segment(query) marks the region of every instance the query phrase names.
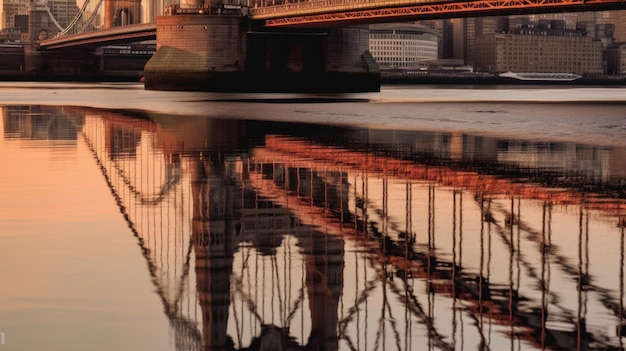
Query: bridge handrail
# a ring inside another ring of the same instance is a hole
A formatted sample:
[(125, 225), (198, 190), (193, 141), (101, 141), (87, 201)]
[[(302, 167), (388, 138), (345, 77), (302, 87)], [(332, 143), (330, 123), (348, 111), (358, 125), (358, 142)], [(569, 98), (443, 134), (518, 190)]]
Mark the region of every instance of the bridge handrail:
[(315, 0), (311, 1), (299, 2), (268, 6), (256, 7), (250, 8), (250, 14), (253, 19), (265, 19), (276, 14), (280, 14), (285, 17), (298, 15), (311, 14), (317, 14), (336, 11), (337, 10), (344, 10), (347, 8), (350, 10), (360, 10), (377, 8), (383, 5), (391, 7), (396, 7), (410, 5), (414, 5), (417, 3), (443, 3), (452, 1), (430, 0), (339, 0)]

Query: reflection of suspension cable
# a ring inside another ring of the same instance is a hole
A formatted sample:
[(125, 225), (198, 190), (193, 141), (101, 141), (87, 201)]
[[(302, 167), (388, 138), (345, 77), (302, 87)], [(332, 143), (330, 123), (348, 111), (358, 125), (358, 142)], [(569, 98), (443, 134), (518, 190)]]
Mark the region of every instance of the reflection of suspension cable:
[[(359, 263), (358, 254), (357, 250), (353, 250), (354, 256), (355, 265), (355, 269), (354, 294), (354, 301), (353, 305), (358, 306), (359, 275)], [(358, 228), (358, 213), (359, 207), (357, 199), (358, 199), (357, 188), (357, 174), (355, 171), (354, 179), (353, 183), (355, 184), (354, 189), (355, 208), (354, 209), (354, 228)], [(357, 318), (356, 327), (357, 340), (361, 340), (361, 333), (360, 326), (361, 322), (360, 315), (360, 309), (357, 308), (356, 311)], [(365, 178), (361, 177), (361, 190), (363, 193), (364, 183), (363, 179)], [(342, 315), (342, 320), (345, 320), (346, 317)]]
[[(271, 257), (273, 274), (272, 275), (272, 283), (276, 278), (276, 283), (274, 284), (272, 289), (274, 289), (274, 285), (277, 292), (277, 294), (272, 293), (272, 321), (274, 324), (274, 317), (273, 313), (274, 309), (274, 295), (277, 295), (279, 308), (279, 317), (281, 320), (282, 327), (286, 327), (285, 323), (286, 319), (284, 304), (284, 302), (281, 291), (280, 286), (281, 285), (278, 266), (276, 254), (273, 254)], [(285, 251), (283, 248), (283, 252)]]
[[(488, 227), (487, 234), (488, 241), (487, 246), (488, 244), (487, 255), (487, 259), (486, 278), (487, 282), (491, 282), (491, 270), (492, 248), (492, 221), (489, 219), (487, 227)], [(488, 345), (491, 345), (491, 329), (493, 324), (491, 319), (489, 319)], [(491, 197), (487, 201), (487, 212), (488, 216), (491, 216)]]
[[(166, 316), (174, 329), (176, 333), (176, 339), (177, 346), (180, 342), (191, 343), (192, 349), (198, 349), (201, 342), (201, 335), (197, 328), (197, 323), (183, 316), (167, 298), (168, 294), (158, 281), (158, 269), (151, 254), (151, 250), (149, 244), (140, 233), (143, 227), (137, 227), (136, 222), (131, 219), (129, 208), (130, 204), (125, 203), (124, 199), (129, 196), (123, 186), (120, 192), (119, 179), (111, 179), (112, 169), (112, 161), (106, 155), (106, 142), (102, 139), (106, 136), (106, 132), (100, 128), (100, 123), (95, 122), (86, 124), (91, 125), (91, 129), (85, 129), (82, 135), (97, 163), (108, 187), (111, 191), (117, 205), (134, 237), (136, 238), (141, 249), (142, 254), (148, 265), (148, 269), (157, 293), (163, 304)], [(96, 138), (90, 139), (87, 135), (90, 131)], [(188, 252), (187, 259), (190, 257), (190, 252)], [(186, 277), (184, 274), (182, 285)]]
[(428, 188), (428, 243), (429, 261), (429, 265), (428, 269), (431, 270), (430, 263), (430, 258), (433, 254), (435, 243), (434, 230), (435, 232), (434, 223), (434, 219), (435, 215), (434, 213), (435, 203), (434, 205), (435, 199), (435, 191), (434, 187), (431, 183)]
[[(364, 224), (363, 230), (365, 237), (369, 237), (369, 225), (368, 227), (369, 219), (368, 205), (369, 203), (369, 172), (364, 172), (364, 184), (362, 192), (363, 200)], [(368, 334), (369, 320), (369, 310), (368, 305), (369, 299), (365, 299), (365, 327), (364, 325), (365, 333), (365, 349), (368, 349), (369, 333)], [(367, 279), (366, 260), (364, 255), (363, 260), (363, 277), (364, 291), (367, 291)]]
[(577, 334), (577, 338), (579, 349), (582, 346), (583, 334), (586, 334), (586, 325), (587, 303), (588, 298), (587, 293), (589, 281), (588, 271), (589, 259), (589, 240), (588, 236), (589, 226), (589, 218), (588, 213), (585, 214), (582, 204), (579, 211), (579, 232), (578, 253), (579, 257), (578, 270), (578, 310), (577, 319), (578, 323)]
[(583, 279), (583, 255), (582, 251), (583, 231), (583, 206), (579, 206), (579, 225), (578, 248), (578, 277), (577, 296), (578, 300), (577, 317), (577, 326), (576, 330), (577, 340), (577, 350), (581, 350), (582, 340), (582, 301)]
[(485, 274), (484, 269), (485, 262), (484, 255), (485, 257), (484, 238), (484, 224), (485, 220), (484, 205), (484, 194), (480, 193), (480, 230), (479, 234), (480, 248), (479, 273), (479, 291), (478, 296), (479, 302), (479, 319), (478, 326), (480, 337), (480, 345), (479, 349), (483, 350), (487, 348), (484, 332), (483, 315), (484, 317), (483, 296), (483, 286), (485, 282)]
[(456, 282), (457, 266), (457, 224), (457, 191), (453, 189), (452, 224), (452, 271), (451, 278), (452, 300), (452, 344), (456, 350), (457, 319), (457, 315), (458, 311), (456, 306), (457, 300)]
[[(412, 227), (412, 186), (411, 182), (407, 182), (405, 191), (406, 195), (405, 221), (406, 225), (405, 230), (404, 252), (405, 254), (404, 259), (409, 263), (409, 245), (414, 243), (415, 239), (413, 236)], [(404, 337), (405, 341), (404, 349), (409, 350), (412, 343), (412, 324), (411, 315), (409, 312), (409, 293), (413, 288), (412, 284), (414, 279), (409, 280), (408, 273), (408, 269), (404, 271), (403, 281), (405, 282), (404, 296), (405, 314), (405, 333)], [(410, 280), (411, 286), (409, 283)]]
[(513, 350), (515, 341), (513, 312), (514, 306), (514, 292), (513, 273), (514, 247), (514, 230), (513, 232), (514, 224), (514, 200), (515, 199), (511, 198), (511, 211), (509, 227), (509, 293), (508, 306), (509, 312), (509, 316), (510, 338), (511, 350)]
[[(515, 290), (519, 295), (521, 280), (521, 222), (522, 224), (521, 215), (521, 200), (522, 199), (518, 198), (517, 205), (517, 216), (512, 216), (518, 220), (516, 222), (517, 226), (516, 258), (517, 280)], [(518, 343), (521, 343), (521, 339), (522, 338), (518, 339)]]
[[(459, 275), (463, 270), (463, 193), (462, 190), (459, 194)], [(465, 327), (464, 329), (465, 324), (463, 321), (463, 311), (459, 311), (459, 320), (461, 323), (461, 350), (465, 350), (465, 337), (464, 339), (465, 331)]]
[(546, 259), (547, 252), (546, 237), (547, 233), (546, 224), (546, 210), (547, 206), (546, 202), (543, 203), (542, 222), (542, 240), (541, 263), (542, 267), (541, 274), (541, 320), (542, 324), (541, 329), (541, 342), (542, 350), (545, 349), (546, 343), (546, 329), (547, 317), (548, 301), (546, 292), (547, 288), (546, 283), (546, 270), (547, 257)]
[[(626, 226), (622, 225), (622, 231), (620, 237), (619, 260), (619, 317), (618, 332), (617, 336), (619, 337), (619, 349), (622, 350), (624, 349), (624, 343), (623, 339), (624, 335), (624, 228)], [(620, 218), (620, 223), (623, 223), (621, 219)]]
[[(383, 251), (384, 257), (387, 256), (389, 248), (387, 248), (388, 230), (388, 177), (384, 174), (382, 185), (383, 218), (382, 219), (383, 224), (382, 227)], [(390, 274), (387, 270), (387, 259), (383, 259), (383, 272), (382, 289), (383, 301), (381, 314), (381, 318), (379, 322), (379, 329), (381, 327), (383, 347), (384, 348), (386, 344), (386, 330), (385, 326), (386, 314), (386, 309), (388, 302), (387, 294), (388, 274)], [(378, 349), (378, 339), (377, 337), (375, 349)]]

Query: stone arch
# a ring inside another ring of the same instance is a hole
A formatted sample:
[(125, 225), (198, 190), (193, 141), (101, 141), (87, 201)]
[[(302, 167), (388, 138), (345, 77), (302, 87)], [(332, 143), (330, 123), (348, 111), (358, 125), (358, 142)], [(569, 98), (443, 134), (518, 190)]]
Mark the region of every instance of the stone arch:
[(42, 29), (38, 31), (37, 36), (37, 40), (39, 41), (44, 40), (49, 38), (49, 31), (45, 29)]
[(105, 4), (104, 24), (106, 29), (114, 27), (122, 26), (141, 23), (140, 12), (141, 14), (141, 0), (104, 0)]
[(115, 26), (123, 26), (131, 24), (133, 24), (133, 13), (126, 7), (122, 7), (124, 8), (119, 8), (117, 9), (115, 17), (114, 16), (115, 22)]

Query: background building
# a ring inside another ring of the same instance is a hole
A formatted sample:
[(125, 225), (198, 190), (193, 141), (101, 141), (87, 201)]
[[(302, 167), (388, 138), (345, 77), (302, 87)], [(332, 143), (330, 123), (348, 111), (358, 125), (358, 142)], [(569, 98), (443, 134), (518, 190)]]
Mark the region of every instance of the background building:
[(50, 8), (51, 12), (57, 21), (63, 28), (67, 27), (78, 13), (79, 9), (76, 3), (76, 0), (48, 0), (48, 7)]
[(437, 36), (433, 30), (423, 25), (411, 23), (394, 23), (392, 24), (376, 24), (370, 26), (369, 50), (379, 65), (383, 69), (414, 69), (425, 66), (429, 63), (437, 60), (438, 53)]
[(626, 10), (619, 10), (615, 11), (607, 11), (602, 13), (602, 18), (606, 20), (606, 23), (612, 23), (615, 27), (615, 40), (619, 42), (626, 42)]
[[(515, 66), (521, 69), (542, 66), (545, 70), (549, 65), (562, 72), (579, 72), (586, 74), (610, 73), (609, 66), (617, 68), (618, 62), (608, 63), (609, 58), (615, 60), (615, 53), (601, 53), (610, 48), (615, 51), (615, 45), (626, 41), (626, 10), (613, 11), (562, 13), (510, 16), (469, 18), (437, 21), (439, 48), (438, 57), (448, 59), (461, 57), (465, 64), (474, 67), (476, 71), (493, 72), (504, 65), (511, 66), (512, 62), (502, 61), (509, 57), (519, 56), (523, 67)], [(507, 45), (502, 44), (505, 37), (510, 43), (508, 48), (528, 46), (529, 53), (522, 55), (519, 49), (505, 53)], [(496, 62), (496, 50), (500, 51), (500, 66)], [(523, 35), (548, 36), (543, 38), (520, 37)], [(543, 59), (532, 53), (545, 52)], [(596, 41), (600, 42), (600, 53)], [(547, 55), (555, 55), (548, 59)]]
[(604, 51), (604, 56), (603, 56), (607, 66), (606, 73), (610, 75), (626, 75), (626, 45), (625, 41), (620, 43), (616, 43), (612, 45)]
[[(14, 28), (18, 30), (22, 33), (28, 32), (29, 12), (29, 6), (35, 5), (35, 1), (23, 0), (0, 0), (0, 30), (13, 32)], [(49, 0), (45, 1), (36, 1), (36, 7), (40, 8), (45, 5), (49, 8), (52, 15), (61, 27), (67, 27), (79, 12), (79, 8), (75, 0)]]
[(0, 0), (0, 29), (11, 29), (16, 28), (15, 17), (19, 15), (28, 15), (28, 0)]
[(479, 71), (497, 73), (509, 71), (518, 72), (554, 72), (573, 73), (583, 75), (603, 73), (602, 43), (588, 36), (582, 31), (559, 29), (553, 30), (544, 26), (523, 27), (510, 33), (498, 33), (482, 36), (476, 39), (476, 51), (473, 59), (475, 70)]

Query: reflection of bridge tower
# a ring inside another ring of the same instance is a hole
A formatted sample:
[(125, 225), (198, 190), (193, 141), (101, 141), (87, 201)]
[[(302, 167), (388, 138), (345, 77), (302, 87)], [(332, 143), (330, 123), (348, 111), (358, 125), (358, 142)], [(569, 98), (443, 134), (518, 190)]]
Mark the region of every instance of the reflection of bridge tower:
[[(344, 240), (325, 233), (319, 232), (311, 238), (310, 246), (307, 250), (306, 277), (312, 321), (312, 334), (308, 345), (313, 349), (338, 350), (338, 320), (339, 302), (343, 288), (344, 250)], [(301, 196), (310, 197), (313, 203), (325, 204), (326, 208), (333, 214), (349, 214), (347, 198), (349, 187), (342, 172), (295, 172), (299, 175), (298, 184), (302, 184), (299, 189), (306, 191)], [(325, 189), (323, 197), (317, 192), (318, 200), (315, 189)], [(309, 184), (314, 188), (308, 188), (303, 184)], [(319, 346), (315, 343), (324, 343)]]
[[(274, 255), (284, 236), (290, 232), (296, 236), (304, 258), (305, 279), (303, 283), (308, 295), (311, 331), (305, 347), (309, 349), (338, 350), (338, 317), (341, 292), (343, 288), (344, 246), (342, 238), (308, 226), (293, 228), (285, 210), (264, 201), (259, 206), (258, 194), (240, 188), (228, 166), (206, 157), (191, 158), (191, 173), (193, 200), (193, 239), (195, 258), (196, 287), (202, 312), (202, 331), (205, 350), (224, 350), (233, 348), (234, 344), (228, 332), (233, 266), (234, 258), (240, 242), (250, 242), (261, 255)], [(273, 168), (269, 165), (262, 165), (263, 169), (274, 176), (300, 186), (303, 197), (312, 199), (313, 192), (304, 184), (313, 184), (329, 188), (326, 199), (312, 200), (326, 202), (330, 211), (336, 213), (346, 211), (347, 202), (340, 201), (347, 196), (347, 185), (342, 177), (335, 174), (321, 176), (307, 172), (295, 174), (293, 169)], [(275, 325), (273, 317), (255, 313), (262, 328), (252, 344), (256, 345), (281, 345), (287, 349), (300, 348), (289, 335), (289, 324)], [(265, 300), (262, 289), (255, 285), (256, 293), (249, 298)], [(250, 300), (253, 310), (263, 307)], [(255, 284), (263, 284), (260, 280)]]
[(105, 6), (104, 25), (106, 30), (107, 29), (114, 27), (141, 23), (141, 0), (104, 0)]
[(193, 206), (193, 239), (196, 262), (195, 268), (197, 280), (196, 284), (202, 311), (203, 335), (206, 350), (222, 350), (227, 349), (227, 333), (228, 311), (230, 304), (230, 278), (233, 266), (233, 254), (239, 240), (240, 226), (235, 226), (233, 218), (239, 217), (234, 214), (232, 187), (223, 185), (221, 174), (212, 174), (210, 160), (197, 159), (192, 164), (191, 172), (192, 176)]
[(306, 282), (309, 298), (309, 306), (311, 313), (311, 334), (307, 345), (314, 350), (326, 350), (330, 351), (339, 349), (338, 340), (338, 320), (339, 302), (343, 285), (343, 240), (318, 232), (312, 235), (311, 248), (307, 248), (306, 269)]

